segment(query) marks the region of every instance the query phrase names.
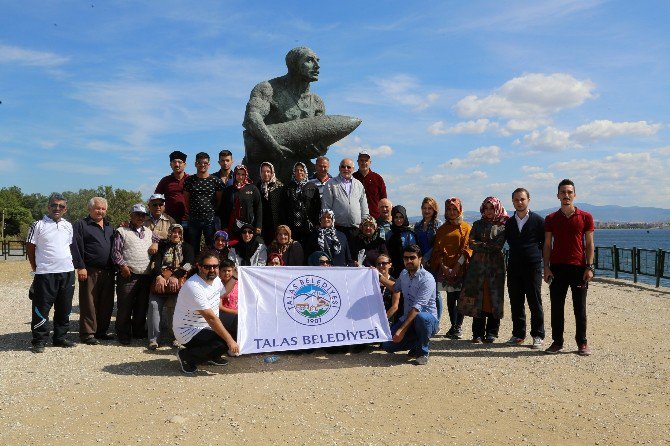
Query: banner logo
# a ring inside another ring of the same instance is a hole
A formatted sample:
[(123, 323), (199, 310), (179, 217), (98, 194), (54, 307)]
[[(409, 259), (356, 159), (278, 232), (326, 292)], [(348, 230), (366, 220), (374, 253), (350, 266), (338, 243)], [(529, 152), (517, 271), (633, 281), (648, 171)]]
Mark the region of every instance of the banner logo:
[(335, 318), (339, 312), (341, 304), (341, 299), (338, 291), (332, 283), (322, 277), (311, 275), (305, 275), (292, 280), (287, 287), (284, 293), (284, 307), (288, 315), (295, 321), (303, 325), (314, 326), (325, 324)]

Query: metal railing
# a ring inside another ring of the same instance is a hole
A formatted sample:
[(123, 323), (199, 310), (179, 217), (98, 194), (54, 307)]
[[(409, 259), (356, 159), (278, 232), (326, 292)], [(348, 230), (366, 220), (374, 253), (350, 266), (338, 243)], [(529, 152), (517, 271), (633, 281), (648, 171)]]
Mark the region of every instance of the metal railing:
[(638, 276), (643, 276), (654, 277), (656, 287), (660, 286), (661, 279), (670, 279), (670, 262), (666, 262), (666, 257), (670, 257), (670, 251), (648, 249), (642, 248), (623, 248), (615, 246), (595, 246), (595, 266), (597, 270), (611, 271), (615, 278), (619, 278), (620, 273), (632, 275), (634, 283), (638, 283)]
[(4, 261), (9, 257), (23, 257), (27, 260), (26, 242), (22, 240), (2, 240), (1, 245), (0, 243), (1, 249), (0, 256), (4, 257)]

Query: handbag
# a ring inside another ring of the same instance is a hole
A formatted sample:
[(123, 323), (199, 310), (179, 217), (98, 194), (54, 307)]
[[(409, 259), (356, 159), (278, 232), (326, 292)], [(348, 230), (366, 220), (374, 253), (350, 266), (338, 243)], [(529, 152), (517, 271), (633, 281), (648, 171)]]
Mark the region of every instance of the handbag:
[[(178, 293), (182, 286), (186, 280), (186, 271), (180, 268), (175, 268), (167, 267), (162, 270), (160, 275), (155, 278), (152, 283), (151, 288), (151, 293), (159, 295), (174, 294)], [(172, 277), (177, 278), (178, 283), (176, 291), (168, 291), (167, 286), (165, 286), (161, 292), (157, 286), (159, 277), (162, 277), (166, 282)]]

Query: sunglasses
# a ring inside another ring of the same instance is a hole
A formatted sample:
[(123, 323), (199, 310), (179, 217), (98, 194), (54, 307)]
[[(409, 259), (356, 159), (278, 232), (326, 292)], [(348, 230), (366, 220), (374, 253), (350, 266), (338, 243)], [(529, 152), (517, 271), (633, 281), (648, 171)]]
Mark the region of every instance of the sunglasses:
[(164, 206), (164, 203), (150, 203), (149, 206), (154, 207), (160, 207)]
[(246, 229), (248, 230), (243, 230), (242, 229), (241, 234), (252, 234), (255, 232), (251, 230)]
[(342, 165), (338, 166), (341, 168), (339, 169), (353, 169), (353, 166)]
[(329, 265), (332, 263), (328, 260), (319, 260), (319, 264), (322, 265)]
[(377, 266), (385, 266), (390, 264), (392, 262), (379, 262), (378, 261)]
[(417, 256), (403, 256), (403, 259), (406, 261), (411, 260), (409, 261), (414, 260), (418, 258)]
[(212, 271), (217, 269), (219, 268), (219, 264), (213, 265), (204, 264), (200, 266), (203, 268), (203, 269)]
[(49, 207), (53, 209), (65, 209), (66, 207), (66, 205), (60, 204), (53, 203), (49, 204)]

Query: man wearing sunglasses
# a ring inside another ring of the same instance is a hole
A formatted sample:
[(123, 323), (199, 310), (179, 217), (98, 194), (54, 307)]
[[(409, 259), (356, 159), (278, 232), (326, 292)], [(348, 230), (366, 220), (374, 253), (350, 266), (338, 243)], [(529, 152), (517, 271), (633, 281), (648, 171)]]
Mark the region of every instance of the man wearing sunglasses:
[(353, 178), (354, 166), (354, 161), (349, 158), (344, 158), (339, 165), (339, 175), (324, 185), (324, 191), (322, 199), (322, 209), (331, 209), (335, 215), (336, 229), (344, 233), (347, 238), (347, 242), (351, 246), (355, 237), (358, 233), (358, 229), (363, 218), (369, 215), (367, 198), (363, 184), (358, 180)]
[(205, 363), (216, 366), (225, 366), (229, 362), (221, 356), (228, 350), (231, 355), (237, 355), (239, 351), (239, 346), (225, 328), (219, 318), (219, 310), (220, 298), (225, 289), (219, 277), (219, 259), (217, 254), (211, 251), (203, 251), (196, 260), (197, 272), (190, 277), (182, 287), (179, 293), (173, 319), (173, 330), (177, 341), (183, 345), (184, 349), (178, 351), (177, 356), (183, 373), (190, 375), (195, 373), (199, 364)]
[(54, 306), (53, 329), (53, 345), (60, 347), (74, 347), (75, 343), (65, 338), (69, 328), (69, 316), (71, 311), (75, 282), (75, 277), (72, 253), (74, 245), (72, 224), (61, 218), (67, 213), (66, 201), (62, 194), (55, 193), (50, 196), (48, 204), (48, 214), (31, 225), (27, 238), (26, 248), (29, 261), (34, 275), (32, 301), (32, 319), (31, 324), (32, 338), (32, 352), (43, 353), (50, 332), (48, 318), (50, 310)]
[(400, 275), (395, 283), (380, 273), (379, 276), (380, 284), (389, 288), (396, 292), (402, 291), (404, 299), (404, 311), (402, 316), (391, 328), (392, 340), (383, 343), (382, 348), (388, 352), (395, 352), (409, 349), (408, 357), (414, 359), (417, 365), (424, 365), (428, 363), (430, 337), (435, 335), (439, 328), (436, 304), (436, 284), (432, 275), (422, 267), (422, 254), (419, 245), (413, 244), (403, 249), (403, 260), (405, 268)]

